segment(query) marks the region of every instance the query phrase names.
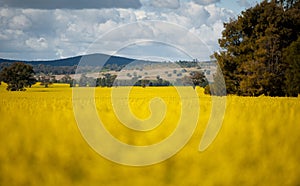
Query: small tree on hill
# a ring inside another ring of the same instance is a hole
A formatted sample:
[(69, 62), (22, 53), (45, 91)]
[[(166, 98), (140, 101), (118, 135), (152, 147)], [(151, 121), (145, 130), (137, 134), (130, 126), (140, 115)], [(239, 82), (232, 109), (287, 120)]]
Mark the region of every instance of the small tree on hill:
[(190, 78), (193, 83), (193, 87), (195, 88), (196, 86), (205, 87), (208, 85), (208, 82), (203, 72), (201, 71), (193, 71), (195, 72), (191, 72), (190, 76), (191, 74)]
[(70, 75), (66, 74), (66, 75), (62, 77), (60, 81), (61, 83), (65, 83), (70, 85), (70, 87), (73, 87), (73, 81), (74, 81), (71, 77)]
[(36, 83), (36, 79), (34, 78), (34, 74), (33, 67), (24, 63), (18, 62), (16, 63), (14, 63), (8, 67), (6, 67), (1, 71), (0, 75), (0, 79), (2, 79), (2, 81), (8, 84), (7, 89), (9, 91), (22, 91), (26, 90), (25, 87), (32, 87), (30, 86)]
[(86, 87), (88, 85), (87, 80), (88, 82), (88, 77), (84, 74), (82, 74), (80, 78), (78, 83), (80, 87)]
[(41, 83), (41, 85), (42, 85), (46, 88), (50, 87), (48, 86), (51, 85), (56, 82), (55, 76), (54, 75), (46, 74), (47, 75), (43, 74), (41, 75), (40, 75), (38, 79)]

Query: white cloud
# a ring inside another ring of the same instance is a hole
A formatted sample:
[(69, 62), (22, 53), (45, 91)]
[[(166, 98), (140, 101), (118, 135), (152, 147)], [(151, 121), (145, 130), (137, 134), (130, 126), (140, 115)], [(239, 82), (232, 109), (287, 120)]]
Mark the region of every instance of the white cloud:
[(14, 12), (7, 8), (1, 8), (0, 11), (0, 17), (4, 17), (8, 18), (9, 17), (13, 17), (14, 16)]
[(207, 5), (217, 3), (221, 1), (219, 0), (193, 0), (194, 2), (200, 5)]
[[(217, 41), (220, 36), (223, 26), (222, 22), (226, 21), (233, 16), (232, 11), (212, 5), (203, 5), (203, 4), (216, 1), (202, 1), (202, 5), (196, 3), (192, 1), (182, 1), (179, 9), (157, 8), (146, 7), (139, 9), (118, 9), (114, 8), (108, 9), (94, 9), (72, 10), (59, 9), (53, 10), (24, 9), (6, 8), (0, 8), (0, 43), (0, 57), (5, 58), (12, 58), (35, 59), (39, 58), (49, 59), (73, 56), (84, 53), (89, 47), (94, 42), (104, 34), (112, 30), (137, 21), (150, 20), (164, 21), (168, 23), (172, 23), (184, 28), (188, 31), (195, 34), (207, 43), (211, 49), (215, 49), (218, 45)], [(167, 29), (164, 24), (153, 26), (146, 26), (141, 24), (135, 25), (126, 30), (112, 34), (108, 40), (100, 42), (96, 52), (113, 52), (113, 49), (121, 42), (128, 41), (134, 41), (134, 39), (141, 39), (162, 38), (170, 35), (181, 42), (182, 46), (198, 48), (189, 38), (182, 37), (182, 33)], [(168, 31), (168, 35), (164, 36), (161, 30)], [(210, 56), (208, 53), (202, 55)], [(147, 0), (142, 0), (143, 4)], [(155, 3), (159, 1), (151, 1)]]
[(9, 28), (14, 29), (26, 29), (31, 26), (31, 22), (26, 16), (22, 15), (17, 15), (10, 19), (9, 24), (8, 23)]
[(113, 29), (117, 27), (118, 27), (118, 23), (115, 22), (111, 20), (106, 21), (108, 22), (96, 24), (93, 27), (93, 33), (97, 33), (102, 34), (106, 32), (108, 32)]
[(150, 5), (156, 8), (166, 8), (175, 9), (179, 8), (180, 4), (179, 0), (151, 0), (150, 3)]
[(217, 6), (213, 4), (211, 5), (205, 6), (205, 8), (209, 13), (210, 16), (209, 17), (207, 20), (208, 25), (212, 25), (216, 22), (225, 22), (229, 20), (229, 18), (231, 18), (235, 16), (234, 12), (231, 10), (230, 10), (223, 8), (217, 7)]
[(48, 44), (46, 39), (42, 37), (40, 38), (30, 38), (25, 41), (25, 44), (29, 47), (33, 49), (38, 51), (43, 50), (48, 48)]
[(0, 2), (0, 6), (3, 7), (23, 8), (44, 9), (92, 9), (113, 8), (140, 8), (141, 4), (139, 0), (89, 0), (88, 2), (80, 0), (56, 0), (46, 1), (28, 0), (24, 1), (16, 0), (1, 0)]
[(180, 11), (180, 16), (183, 17), (187, 17), (190, 21), (191, 19), (191, 26), (198, 27), (202, 25), (207, 23), (209, 16), (210, 18), (210, 13), (206, 10), (204, 6), (196, 4), (196, 3), (191, 2), (186, 4), (182, 7), (184, 7), (182, 11)]

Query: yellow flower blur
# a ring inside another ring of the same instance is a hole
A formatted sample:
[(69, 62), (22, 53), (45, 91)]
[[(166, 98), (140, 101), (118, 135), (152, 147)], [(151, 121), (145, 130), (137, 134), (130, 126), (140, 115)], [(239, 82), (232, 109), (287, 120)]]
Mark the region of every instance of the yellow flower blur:
[[(228, 96), (226, 110), (222, 127), (217, 137), (209, 147), (203, 153), (198, 151), (199, 144), (211, 113), (211, 97), (203, 94), (203, 89), (196, 89), (200, 105), (200, 112), (197, 127), (190, 141), (174, 156), (160, 163), (149, 166), (135, 167), (120, 165), (103, 158), (90, 147), (81, 134), (74, 116), (72, 101), (72, 89), (65, 85), (54, 84), (48, 88), (43, 88), (39, 85), (29, 88), (24, 92), (7, 92), (3, 83), (0, 88), (0, 185), (135, 185), (202, 185), (206, 186), (225, 185), (300, 185), (300, 147), (300, 98), (281, 98), (259, 97), (255, 98), (247, 97)], [(152, 130), (146, 131), (135, 131), (128, 128), (119, 121), (112, 106), (111, 95), (111, 88), (96, 88), (95, 95), (95, 101), (98, 113), (107, 130), (117, 139), (125, 143), (138, 146), (154, 144), (168, 137), (176, 127), (179, 119), (181, 106), (179, 98), (174, 87), (151, 87), (144, 88), (136, 87), (131, 90), (129, 98), (129, 107), (138, 119), (146, 119), (151, 113), (149, 106), (150, 100), (155, 97), (160, 97), (166, 105), (165, 117), (159, 126)]]

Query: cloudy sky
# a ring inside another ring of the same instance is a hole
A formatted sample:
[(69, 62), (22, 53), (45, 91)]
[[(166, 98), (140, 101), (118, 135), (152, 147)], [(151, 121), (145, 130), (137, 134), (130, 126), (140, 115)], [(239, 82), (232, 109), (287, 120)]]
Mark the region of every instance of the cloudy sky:
[(54, 0), (49, 1), (37, 0), (0, 0), (0, 58), (33, 60), (40, 59), (56, 59), (91, 53), (103, 53), (143, 59), (174, 60), (196, 58), (200, 60), (207, 60), (213, 51), (218, 50), (218, 38), (220, 38), (223, 27), (223, 23), (236, 16), (243, 10), (255, 5), (258, 1), (250, 0), (154, 0)]

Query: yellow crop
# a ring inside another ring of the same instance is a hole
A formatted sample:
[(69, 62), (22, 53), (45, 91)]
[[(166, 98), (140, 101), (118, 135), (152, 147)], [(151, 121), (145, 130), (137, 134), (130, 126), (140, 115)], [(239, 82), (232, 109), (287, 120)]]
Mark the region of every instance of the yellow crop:
[[(279, 98), (261, 97), (255, 98), (231, 96), (227, 96), (227, 106), (222, 128), (213, 143), (203, 152), (198, 152), (198, 147), (211, 113), (211, 97), (203, 95), (203, 89), (197, 89), (200, 106), (200, 113), (197, 127), (191, 139), (184, 148), (174, 156), (160, 163), (149, 166), (135, 167), (120, 165), (103, 158), (90, 147), (80, 133), (74, 115), (72, 101), (72, 89), (65, 85), (51, 85), (48, 89), (37, 85), (24, 92), (7, 92), (3, 83), (0, 88), (0, 185), (143, 185), (155, 186), (166, 185), (202, 185), (206, 186), (225, 185), (300, 185), (300, 147), (300, 98)], [(98, 114), (108, 131), (119, 140), (137, 146), (155, 144), (170, 135), (176, 126), (180, 117), (181, 101), (174, 88), (170, 87), (160, 88), (148, 88), (134, 87), (131, 92), (129, 98), (129, 106), (133, 113), (140, 119), (146, 119), (151, 113), (149, 109), (150, 100), (155, 97), (160, 97), (167, 106), (165, 117), (160, 126), (148, 132), (139, 132), (128, 129), (119, 121), (113, 109), (111, 99), (111, 88), (96, 88), (95, 95), (95, 101)]]

